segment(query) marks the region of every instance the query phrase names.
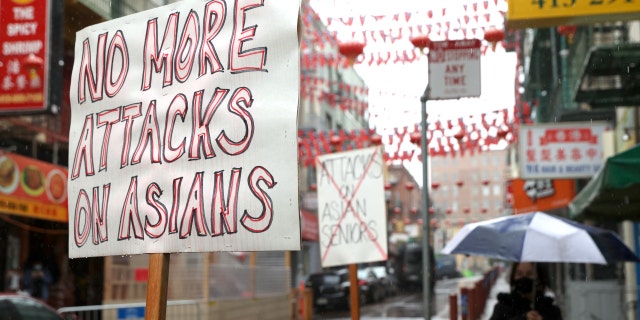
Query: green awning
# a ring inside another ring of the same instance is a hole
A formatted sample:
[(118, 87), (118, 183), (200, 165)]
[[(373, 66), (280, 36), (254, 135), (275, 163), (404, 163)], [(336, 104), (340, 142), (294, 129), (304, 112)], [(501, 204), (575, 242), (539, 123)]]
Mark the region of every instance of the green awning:
[(569, 212), (570, 218), (578, 220), (590, 219), (595, 220), (620, 221), (625, 220), (640, 221), (640, 144), (628, 150), (610, 157), (606, 161), (603, 167), (576, 196), (569, 206)]

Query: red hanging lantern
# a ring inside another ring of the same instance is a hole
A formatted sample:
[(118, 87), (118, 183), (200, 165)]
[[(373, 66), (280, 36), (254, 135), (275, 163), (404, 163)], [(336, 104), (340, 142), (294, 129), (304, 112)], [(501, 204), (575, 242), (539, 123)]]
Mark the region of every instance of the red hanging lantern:
[(410, 142), (416, 144), (420, 144), (421, 139), (421, 135), (420, 132), (415, 131), (410, 133)]
[(399, 207), (395, 207), (393, 210), (393, 213), (396, 214), (396, 215), (401, 213), (401, 209)]
[(484, 184), (485, 186), (490, 184), (490, 180), (486, 179), (485, 178), (482, 182), (483, 186)]
[(458, 187), (462, 187), (464, 185), (464, 181), (460, 180), (456, 182), (456, 184)]
[(464, 129), (461, 129), (461, 130), (454, 134), (454, 138), (459, 142), (465, 137), (466, 133)]
[(390, 183), (385, 183), (384, 186), (384, 190), (390, 190), (392, 186)]
[(366, 44), (362, 42), (351, 41), (349, 42), (342, 42), (338, 44), (339, 52), (347, 58), (348, 64), (350, 66), (352, 66), (359, 55), (363, 53), (363, 50)]
[(430, 207), (428, 210), (428, 213), (431, 215), (435, 214), (435, 210), (436, 211), (434, 207)]
[(569, 44), (571, 44), (573, 40), (573, 38), (576, 32), (577, 28), (575, 25), (564, 25), (557, 27), (557, 32), (561, 35), (566, 37)]
[(434, 228), (437, 228), (439, 226), (438, 221), (436, 218), (432, 218), (430, 221), (430, 225)]
[(414, 188), (414, 184), (410, 182), (408, 182), (405, 184), (405, 188), (409, 191), (412, 191)]
[(309, 190), (314, 191), (318, 190), (317, 189), (317, 185), (315, 183), (311, 183), (309, 186)]
[(486, 214), (488, 211), (488, 209), (486, 208), (482, 208), (481, 211), (482, 214)]
[(418, 209), (414, 207), (410, 209), (411, 214), (416, 215), (418, 213)]
[(466, 207), (463, 209), (464, 214), (465, 213), (466, 214), (470, 213), (470, 208)]
[(492, 51), (495, 51), (496, 46), (498, 42), (504, 40), (505, 36), (504, 30), (498, 29), (497, 29), (493, 27), (485, 31), (484, 35), (484, 39), (490, 43), (491, 45)]
[(440, 184), (436, 182), (432, 182), (431, 186), (433, 190), (434, 189), (435, 190), (439, 188)]
[(429, 47), (431, 41), (428, 36), (429, 35), (416, 35), (418, 36), (413, 36), (409, 38), (410, 42), (414, 45), (414, 47), (421, 49), (419, 50), (424, 53), (424, 49)]
[(451, 214), (453, 213), (453, 210), (449, 208), (449, 209), (446, 210), (446, 214), (450, 215)]
[(374, 145), (380, 145), (382, 142), (382, 136), (381, 136), (377, 134), (373, 134), (370, 138), (371, 143)]
[(403, 222), (404, 222), (405, 225), (407, 225), (411, 223), (411, 220), (409, 218), (405, 218)]
[(329, 141), (332, 145), (337, 146), (335, 145), (340, 145), (342, 143), (342, 139), (337, 135), (334, 135), (330, 137), (330, 141)]

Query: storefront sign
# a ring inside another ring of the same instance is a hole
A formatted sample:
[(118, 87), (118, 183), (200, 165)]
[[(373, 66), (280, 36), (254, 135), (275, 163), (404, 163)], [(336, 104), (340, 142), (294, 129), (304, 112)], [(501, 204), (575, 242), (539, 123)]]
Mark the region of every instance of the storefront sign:
[(10, 153), (0, 153), (0, 214), (9, 214), (40, 219), (62, 222), (68, 222), (67, 201), (67, 169), (63, 167), (26, 157)]
[(594, 23), (636, 19), (640, 13), (640, 5), (637, 0), (532, 0), (508, 0), (507, 23), (507, 28), (541, 28), (556, 25)]
[(566, 206), (571, 202), (575, 195), (575, 180), (567, 179), (533, 179), (529, 180), (519, 179), (515, 179), (511, 182), (511, 188), (507, 189), (513, 191), (513, 209), (515, 214), (558, 209)]
[(40, 111), (45, 110), (48, 105), (48, 98), (47, 94), (48, 82), (49, 50), (48, 34), (49, 24), (49, 0), (2, 0), (0, 14), (0, 113)]
[(520, 178), (527, 179), (541, 179), (545, 178), (558, 179), (590, 178), (600, 169), (604, 162), (602, 135), (609, 126), (606, 122), (586, 122), (584, 123), (569, 123), (534, 125), (521, 125), (519, 136), (519, 152)]
[(480, 58), (481, 54), (481, 42), (477, 39), (471, 40), (452, 40), (431, 42), (429, 48), (429, 99), (455, 99), (465, 97), (477, 97), (481, 95), (481, 76), (480, 72), (481, 68)]
[(384, 164), (380, 147), (376, 147), (321, 156), (317, 158), (318, 214), (320, 233), (321, 263), (323, 267), (387, 260), (387, 245), (386, 214), (384, 196)]
[(72, 113), (71, 120), (69, 160), (70, 257), (180, 252), (300, 250), (296, 120), (299, 89), (299, 55), (296, 29), (299, 2), (294, 0), (265, 2), (184, 1), (89, 27), (77, 33), (70, 93)]

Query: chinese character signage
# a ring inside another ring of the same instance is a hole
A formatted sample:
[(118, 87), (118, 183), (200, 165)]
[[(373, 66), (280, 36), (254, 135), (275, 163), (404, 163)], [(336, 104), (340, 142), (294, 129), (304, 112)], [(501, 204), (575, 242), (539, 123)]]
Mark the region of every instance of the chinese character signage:
[(609, 127), (608, 123), (598, 122), (587, 122), (583, 123), (568, 123), (536, 125), (524, 125), (520, 127), (519, 142), (519, 153), (520, 177), (524, 179), (540, 179), (544, 178), (561, 179), (590, 178), (600, 169), (604, 162), (602, 139), (602, 135)]
[(477, 97), (481, 95), (481, 79), (480, 70), (481, 42), (477, 39), (471, 40), (461, 40), (439, 41), (431, 42), (429, 48), (429, 99), (455, 99), (465, 97)]
[(640, 12), (640, 0), (508, 0), (507, 20), (506, 23), (508, 28), (540, 28), (550, 26), (605, 22), (610, 22), (624, 20), (633, 20), (637, 19)]
[(318, 217), (319, 221), (321, 261), (323, 267), (387, 260), (387, 241), (386, 208), (384, 197), (384, 173), (385, 167), (380, 147), (369, 148), (325, 155), (317, 157), (316, 165), (318, 192)]
[(69, 256), (74, 257), (181, 252), (300, 250), (300, 218), (298, 202), (297, 135), (296, 123), (299, 88), (299, 54), (296, 28), (299, 5), (297, 0), (273, 1), (183, 1), (88, 27), (77, 33), (70, 92), (71, 124), (69, 143)]
[(27, 217), (62, 222), (68, 222), (67, 205), (67, 169), (59, 166), (11, 153), (0, 153), (0, 214), (5, 213)]
[(1, 7), (0, 14), (0, 113), (41, 111), (47, 109), (48, 105), (49, 47), (48, 39), (49, 21), (49, 14), (48, 10), (49, 0), (0, 0)]
[(515, 179), (511, 182), (511, 187), (513, 200), (513, 209), (515, 214), (540, 211), (544, 211), (561, 208), (566, 206), (571, 202), (575, 195), (575, 180), (567, 179)]

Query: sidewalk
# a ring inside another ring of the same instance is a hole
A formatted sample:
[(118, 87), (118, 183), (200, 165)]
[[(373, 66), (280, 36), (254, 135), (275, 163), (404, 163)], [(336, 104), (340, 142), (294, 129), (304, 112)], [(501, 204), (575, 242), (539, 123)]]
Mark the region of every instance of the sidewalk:
[[(497, 302), (497, 297), (498, 293), (505, 292), (510, 292), (510, 287), (507, 278), (508, 272), (503, 271), (499, 276), (492, 288), (486, 303), (483, 315), (480, 319), (483, 320), (488, 320), (491, 316), (494, 306)], [(449, 320), (449, 307), (447, 306), (437, 315), (431, 318), (431, 320)], [(457, 310), (460, 310), (459, 306)], [(457, 317), (460, 319), (460, 316)], [(458, 299), (458, 303), (460, 302)], [(459, 289), (458, 292), (459, 295)]]

